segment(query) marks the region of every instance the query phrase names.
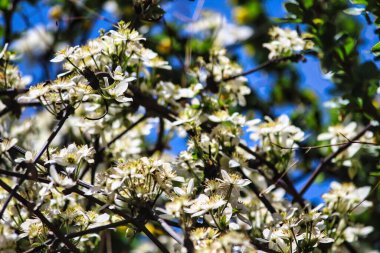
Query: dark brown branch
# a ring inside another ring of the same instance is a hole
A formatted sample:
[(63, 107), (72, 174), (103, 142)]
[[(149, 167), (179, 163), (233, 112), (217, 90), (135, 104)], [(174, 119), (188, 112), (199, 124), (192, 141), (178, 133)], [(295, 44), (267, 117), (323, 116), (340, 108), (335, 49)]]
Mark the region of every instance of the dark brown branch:
[[(12, 190), (10, 194), (4, 203), (4, 204), (0, 212), (0, 220), (3, 215), (9, 203), (13, 196), (21, 186), (23, 183), (27, 178), (29, 174), (30, 173), (34, 171), (34, 174), (36, 174), (36, 169), (34, 165), (38, 162), (41, 157), (51, 143), (62, 127), (64, 123), (68, 118), (72, 112), (74, 108), (68, 107), (67, 108), (64, 112), (63, 116), (57, 124), (48, 138), (45, 144), (33, 160), (32, 164), (25, 163), (26, 170), (23, 177), (22, 177)], [(24, 164), (20, 163), (20, 164), (16, 166), (20, 167)]]
[(326, 167), (331, 161), (353, 144), (353, 141), (355, 141), (363, 136), (372, 126), (371, 124), (368, 124), (365, 128), (360, 131), (355, 137), (353, 137), (351, 142), (349, 142), (342, 146), (337, 150), (333, 153), (328, 156), (327, 158), (323, 159), (316, 169), (314, 171), (310, 177), (301, 190), (300, 193), (302, 195), (306, 192), (313, 183), (317, 177)]
[[(4, 170), (0, 169), (0, 175), (5, 175), (18, 178), (21, 178), (25, 175), (23, 174), (11, 171)], [(49, 184), (51, 181), (49, 179), (41, 177), (33, 177), (28, 175), (26, 179), (29, 180), (37, 181), (43, 183)]]
[[(165, 253), (169, 253), (169, 252), (163, 244), (145, 227), (145, 225), (129, 216), (122, 211), (117, 209), (112, 209), (106, 208), (110, 211), (123, 217), (125, 220), (130, 221), (130, 223), (134, 225), (144, 233), (161, 251)], [(107, 204), (106, 203), (94, 197), (89, 195), (85, 195), (84, 192), (74, 187), (73, 192), (74, 192), (101, 206), (105, 206)]]
[(296, 201), (303, 207), (304, 205), (304, 200), (301, 194), (299, 194), (297, 190), (295, 188), (292, 182), (289, 178), (287, 174), (283, 175), (279, 174), (275, 166), (259, 154), (250, 149), (249, 147), (241, 143), (239, 143), (239, 147), (241, 148), (248, 153), (252, 155), (262, 164), (267, 166), (274, 174), (274, 179), (272, 180), (266, 177), (267, 179), (268, 180), (275, 184), (279, 184), (280, 186), (286, 190), (286, 192), (293, 196)]
[[(255, 194), (257, 197), (264, 205), (268, 210), (269, 212), (273, 214), (277, 212), (276, 211), (275, 209), (269, 201), (260, 191), (252, 181), (248, 186)], [(239, 172), (245, 177), (243, 178), (248, 178), (245, 174), (241, 168), (238, 168)]]
[(133, 123), (129, 126), (123, 131), (112, 139), (106, 146), (101, 148), (99, 151), (99, 152), (103, 152), (105, 149), (105, 148), (109, 147), (119, 139), (135, 127), (147, 118), (147, 116), (145, 115), (143, 116), (135, 122)]
[(8, 89), (0, 90), (0, 96), (8, 96), (13, 97), (17, 95), (23, 94), (29, 91), (29, 89), (28, 88), (14, 89), (16, 88), (12, 88)]
[[(67, 247), (71, 252), (79, 253), (80, 252), (78, 248), (70, 242), (70, 240), (66, 238), (65, 237), (59, 230), (59, 229), (54, 226), (39, 210), (34, 210), (34, 205), (16, 192), (14, 192), (13, 195), (18, 201), (26, 207), (29, 211), (39, 218), (44, 225)], [(0, 179), (0, 186), (9, 193), (13, 192), (12, 191), (12, 188), (7, 184)]]
[(114, 228), (132, 223), (131, 222), (127, 220), (123, 220), (118, 222), (108, 224), (106, 225), (95, 227), (85, 230), (79, 232), (71, 233), (65, 236), (66, 238), (70, 239), (81, 236), (93, 233), (97, 233), (110, 228)]

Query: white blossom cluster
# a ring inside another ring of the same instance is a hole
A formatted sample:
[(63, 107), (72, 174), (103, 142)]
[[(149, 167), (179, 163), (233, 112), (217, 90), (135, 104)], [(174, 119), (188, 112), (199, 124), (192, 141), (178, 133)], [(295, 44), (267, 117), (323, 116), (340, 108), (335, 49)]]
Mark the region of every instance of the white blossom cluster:
[[(372, 205), (368, 198), (370, 186), (357, 187), (351, 183), (332, 183), (329, 191), (322, 196), (324, 202), (316, 207), (290, 190), (292, 185), (285, 181), (287, 171), (296, 158), (296, 150), (305, 138), (305, 133), (293, 124), (285, 114), (275, 118), (253, 119), (233, 110), (247, 104), (246, 96), (251, 92), (240, 66), (228, 58), (226, 50), (217, 45), (210, 52), (208, 58), (199, 57), (189, 68), (185, 85), (176, 83), (165, 77), (158, 78), (157, 72), (170, 74), (171, 66), (156, 53), (144, 46), (144, 38), (127, 24), (120, 21), (117, 27), (82, 46), (69, 47), (59, 51), (51, 62), (62, 62), (64, 71), (57, 79), (36, 85), (16, 98), (17, 103), (40, 103), (47, 111), (35, 113), (32, 119), (20, 120), (15, 117), (2, 117), (0, 121), (0, 133), (8, 133), (0, 144), (1, 170), (9, 172), (17, 165), (19, 175), (26, 173), (27, 177), (7, 206), (0, 222), (0, 252), (15, 252), (41, 246), (41, 252), (58, 251), (67, 246), (64, 241), (51, 239), (61, 231), (69, 241), (82, 252), (91, 252), (101, 241), (99, 234), (88, 230), (126, 220), (121, 231), (129, 238), (140, 232), (161, 231), (157, 240), (171, 252), (321, 252), (327, 248), (340, 253), (345, 242), (354, 243), (371, 232), (373, 227), (362, 225), (353, 218), (366, 212)], [(293, 31), (274, 28), (271, 32), (273, 42), (263, 45), (271, 50), (270, 59), (310, 48), (310, 44)], [(327, 140), (334, 144), (354, 136), (357, 124), (351, 123), (342, 128), (330, 127), (327, 133), (319, 135), (318, 140)], [(0, 79), (0, 89), (22, 88), (26, 85), (15, 67), (7, 67)], [(65, 124), (40, 158), (35, 160), (43, 144), (30, 140), (49, 136), (56, 123), (66, 119)], [(176, 156), (165, 152), (171, 137), (180, 134), (187, 137), (186, 149)], [(357, 143), (335, 160), (344, 159), (345, 166), (363, 145)], [(138, 252), (157, 251), (152, 242), (145, 240), (133, 251)], [(18, 184), (20, 178), (1, 176), (1, 184), (11, 188)], [(4, 205), (9, 195), (8, 188), (0, 187), (0, 208)], [(254, 143), (248, 146), (241, 140), (246, 129)], [(15, 154), (15, 146), (26, 148), (25, 155)], [(156, 144), (149, 141), (149, 136), (158, 129)], [(26, 206), (19, 202), (22, 197), (34, 205)], [(51, 230), (50, 223), (58, 228), (58, 232)], [(371, 133), (362, 138), (371, 139)], [(79, 235), (82, 230), (91, 232)], [(41, 219), (42, 214), (49, 222)], [(292, 201), (285, 194), (292, 196)]]
[(269, 34), (271, 38), (271, 42), (265, 43), (262, 45), (270, 51), (269, 55), (269, 59), (273, 59), (281, 57), (291, 56), (292, 54), (313, 48), (314, 44), (311, 40), (306, 40), (306, 35), (302, 37), (294, 30), (287, 28), (283, 29), (279, 27), (274, 27), (270, 30)]

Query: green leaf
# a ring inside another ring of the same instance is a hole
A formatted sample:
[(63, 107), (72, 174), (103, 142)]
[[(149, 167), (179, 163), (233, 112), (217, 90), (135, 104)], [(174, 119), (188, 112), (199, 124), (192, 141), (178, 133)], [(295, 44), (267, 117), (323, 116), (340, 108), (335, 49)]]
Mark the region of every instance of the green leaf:
[(314, 2), (314, 0), (304, 0), (304, 4), (305, 8), (309, 9), (313, 6)]
[(373, 176), (380, 176), (380, 172), (371, 172), (370, 175)]
[(374, 45), (371, 50), (373, 51), (371, 52), (380, 52), (380, 43), (379, 41), (376, 45), (375, 43), (375, 47)]
[(358, 4), (367, 5), (368, 3), (368, 1), (366, 0), (351, 0), (351, 3), (354, 4)]
[(365, 10), (365, 8), (360, 8), (352, 7), (354, 8), (350, 8), (343, 10), (343, 12), (349, 15), (358, 16), (356, 15), (361, 15)]
[(350, 179), (353, 179), (356, 175), (358, 171), (357, 167), (356, 166), (353, 166), (349, 167), (348, 171), (348, 175)]
[(296, 15), (297, 17), (302, 16), (302, 11), (299, 5), (294, 3), (287, 2), (286, 4), (285, 2), (285, 6), (284, 4), (286, 10), (290, 13)]
[(347, 55), (350, 55), (353, 51), (355, 48), (356, 44), (356, 40), (352, 39), (354, 38), (348, 37), (345, 42), (344, 46), (345, 52), (346, 50)]
[(3, 10), (8, 10), (10, 6), (10, 1), (8, 0), (0, 0), (0, 9)]

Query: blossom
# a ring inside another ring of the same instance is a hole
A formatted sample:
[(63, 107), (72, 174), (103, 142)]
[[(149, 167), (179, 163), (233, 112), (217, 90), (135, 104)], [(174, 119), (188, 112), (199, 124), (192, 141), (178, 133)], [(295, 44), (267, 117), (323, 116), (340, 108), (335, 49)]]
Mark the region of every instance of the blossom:
[(64, 60), (74, 58), (75, 54), (79, 50), (79, 46), (73, 46), (75, 47), (70, 47), (64, 48), (57, 52), (56, 55), (51, 61), (52, 62), (56, 63), (64, 61)]
[(356, 214), (362, 213), (372, 206), (372, 202), (365, 200), (370, 192), (370, 187), (368, 186), (358, 188), (357, 189), (353, 183), (344, 183), (342, 184), (334, 181), (330, 185), (331, 190), (327, 193), (323, 194), (322, 197), (325, 201), (329, 209), (336, 211), (342, 215), (352, 211)]
[(270, 51), (269, 58), (270, 59), (286, 56), (290, 56), (295, 52), (299, 52), (305, 50), (313, 48), (313, 44), (310, 40), (305, 40), (305, 36), (303, 37), (299, 36), (297, 32), (293, 30), (287, 28), (283, 29), (279, 27), (274, 27), (270, 29), (269, 34), (271, 37), (272, 41), (268, 43), (265, 43), (262, 45)]
[(50, 163), (55, 163), (57, 164), (65, 167), (68, 173), (72, 173), (76, 168), (82, 160), (89, 162), (87, 163), (92, 163), (94, 162), (93, 158), (92, 158), (94, 154), (94, 150), (86, 145), (78, 147), (76, 144), (71, 144), (66, 148), (62, 148), (59, 152), (52, 155), (52, 159), (47, 162)]
[(221, 170), (221, 174), (223, 179), (216, 179), (222, 183), (221, 186), (222, 187), (226, 189), (231, 191), (231, 196), (229, 196), (235, 204), (237, 202), (236, 201), (240, 195), (240, 189), (250, 184), (250, 180), (246, 179), (242, 179), (240, 175), (236, 174), (229, 173), (224, 170)]
[(102, 89), (105, 91), (118, 102), (130, 102), (134, 100), (132, 98), (128, 98), (124, 96), (125, 91), (127, 90), (130, 82), (136, 80), (136, 77), (129, 77), (124, 74), (121, 67), (117, 66), (115, 70), (113, 72), (109, 71), (110, 75), (114, 81), (114, 82), (111, 86), (108, 82), (108, 78), (106, 77), (103, 78), (105, 83), (106, 83), (106, 88)]
[(218, 195), (214, 195), (210, 197), (207, 196), (207, 195), (201, 194), (194, 200), (189, 202), (189, 207), (184, 209), (185, 212), (191, 214), (192, 217), (195, 217), (200, 216), (210, 211), (218, 208), (226, 204), (226, 200), (224, 200), (222, 196)]
[[(335, 152), (340, 148), (337, 144), (340, 144), (348, 142), (358, 134), (357, 130), (358, 126), (356, 122), (351, 122), (346, 125), (337, 125), (328, 127), (328, 132), (319, 134), (317, 138), (318, 141), (330, 141), (332, 151)], [(362, 145), (359, 143), (352, 143), (345, 152), (333, 160), (335, 162), (342, 160), (344, 165), (348, 167), (352, 165), (350, 159), (361, 149)], [(367, 131), (363, 137), (362, 137), (357, 141), (363, 141), (367, 142), (371, 140), (374, 134), (370, 131)]]
[(282, 115), (275, 120), (275, 121), (268, 117), (265, 117), (265, 122), (263, 122), (259, 119), (255, 119), (247, 122), (248, 132), (253, 132), (249, 137), (254, 141), (261, 141), (261, 145), (263, 146), (264, 150), (268, 151), (272, 149), (273, 144), (280, 145), (278, 146), (289, 148), (296, 146), (296, 142), (301, 142), (304, 138), (304, 132), (299, 128), (291, 125), (290, 121), (287, 115)]
[(44, 235), (47, 236), (48, 229), (45, 227), (44, 226), (40, 219), (36, 218), (32, 219), (28, 219), (23, 222), (20, 227), (24, 233), (23, 233), (19, 236), (22, 237), (28, 236), (28, 238), (32, 239), (36, 237), (43, 237)]

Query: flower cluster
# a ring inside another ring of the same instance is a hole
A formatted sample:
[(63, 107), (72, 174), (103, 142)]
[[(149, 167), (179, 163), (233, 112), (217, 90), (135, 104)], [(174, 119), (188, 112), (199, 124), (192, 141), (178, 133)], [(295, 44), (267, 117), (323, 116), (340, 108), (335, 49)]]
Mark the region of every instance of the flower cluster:
[[(331, 149), (334, 153), (338, 150), (340, 145), (352, 141), (350, 140), (358, 134), (358, 127), (355, 122), (351, 122), (345, 126), (343, 125), (328, 126), (328, 132), (319, 134), (316, 140), (323, 141), (328, 141), (331, 145)], [(353, 143), (348, 149), (332, 161), (337, 162), (341, 162), (344, 166), (348, 167), (352, 166), (352, 159), (355, 155), (362, 147), (363, 145), (359, 143)], [(371, 142), (373, 138), (373, 134), (371, 131), (367, 131), (358, 141), (365, 142)]]
[(139, 159), (126, 162), (120, 162), (114, 167), (98, 175), (98, 182), (95, 187), (101, 190), (108, 195), (109, 202), (121, 207), (127, 207), (132, 211), (136, 209), (148, 206), (153, 206), (161, 194), (165, 193), (168, 195), (172, 194), (174, 182), (183, 181), (183, 178), (177, 176), (175, 171), (170, 164), (161, 161), (157, 161), (144, 157)]
[[(297, 190), (288, 173), (298, 155), (295, 151), (306, 140), (304, 132), (284, 114), (274, 119), (267, 116), (260, 119), (245, 110), (251, 90), (242, 68), (230, 58), (222, 42), (214, 43), (207, 55), (198, 56), (183, 67), (184, 76), (180, 78), (173, 77), (170, 64), (144, 45), (145, 38), (129, 24), (120, 22), (115, 28), (81, 46), (67, 47), (59, 51), (51, 61), (62, 64), (64, 71), (56, 79), (35, 85), (15, 95), (1, 107), (2, 112), (9, 108), (10, 102), (20, 105), (35, 104), (45, 107), (44, 113), (39, 111), (30, 119), (20, 120), (15, 117), (0, 118), (0, 131), (6, 133), (0, 143), (0, 174), (8, 177), (0, 178), (0, 207), (5, 206), (0, 219), (0, 251), (15, 252), (36, 247), (47, 251), (93, 251), (100, 241), (98, 232), (115, 227), (129, 238), (142, 231), (160, 248), (172, 252), (255, 252), (259, 250), (278, 252), (341, 252), (345, 242), (355, 243), (372, 231), (372, 227), (358, 222), (356, 218), (370, 210), (372, 203), (366, 199), (370, 193), (370, 186), (357, 187), (352, 183), (332, 183), (330, 191), (322, 195), (323, 203), (314, 207)], [(345, 126), (329, 127), (328, 133), (320, 134), (316, 140), (329, 142), (332, 152), (337, 152), (342, 141), (350, 145), (332, 160), (336, 165), (350, 166), (361, 145), (350, 141), (372, 141), (373, 134), (369, 131), (357, 140), (357, 123), (350, 123)], [(270, 50), (270, 60), (312, 48), (312, 43), (289, 29), (273, 28), (270, 33), (273, 41), (263, 45)], [(2, 64), (0, 71), (0, 91), (24, 88), (25, 84), (17, 69)], [(212, 16), (188, 26), (193, 31), (213, 30), (230, 25)], [(175, 136), (186, 137), (185, 147), (177, 154), (167, 152)], [(138, 252), (154, 251), (144, 239), (133, 251)], [(9, 53), (3, 50), (0, 60), (9, 59)], [(248, 133), (251, 142), (246, 143), (243, 135)], [(147, 2), (139, 1), (140, 6), (148, 6)], [(234, 43), (238, 38), (230, 38)]]
[(273, 59), (281, 57), (291, 56), (294, 53), (306, 50), (313, 48), (314, 44), (311, 40), (306, 40), (307, 36), (306, 35), (300, 36), (296, 31), (287, 28), (283, 29), (279, 27), (274, 27), (270, 30), (269, 34), (272, 40), (270, 43), (265, 43), (262, 45), (270, 51), (269, 55), (269, 59)]

